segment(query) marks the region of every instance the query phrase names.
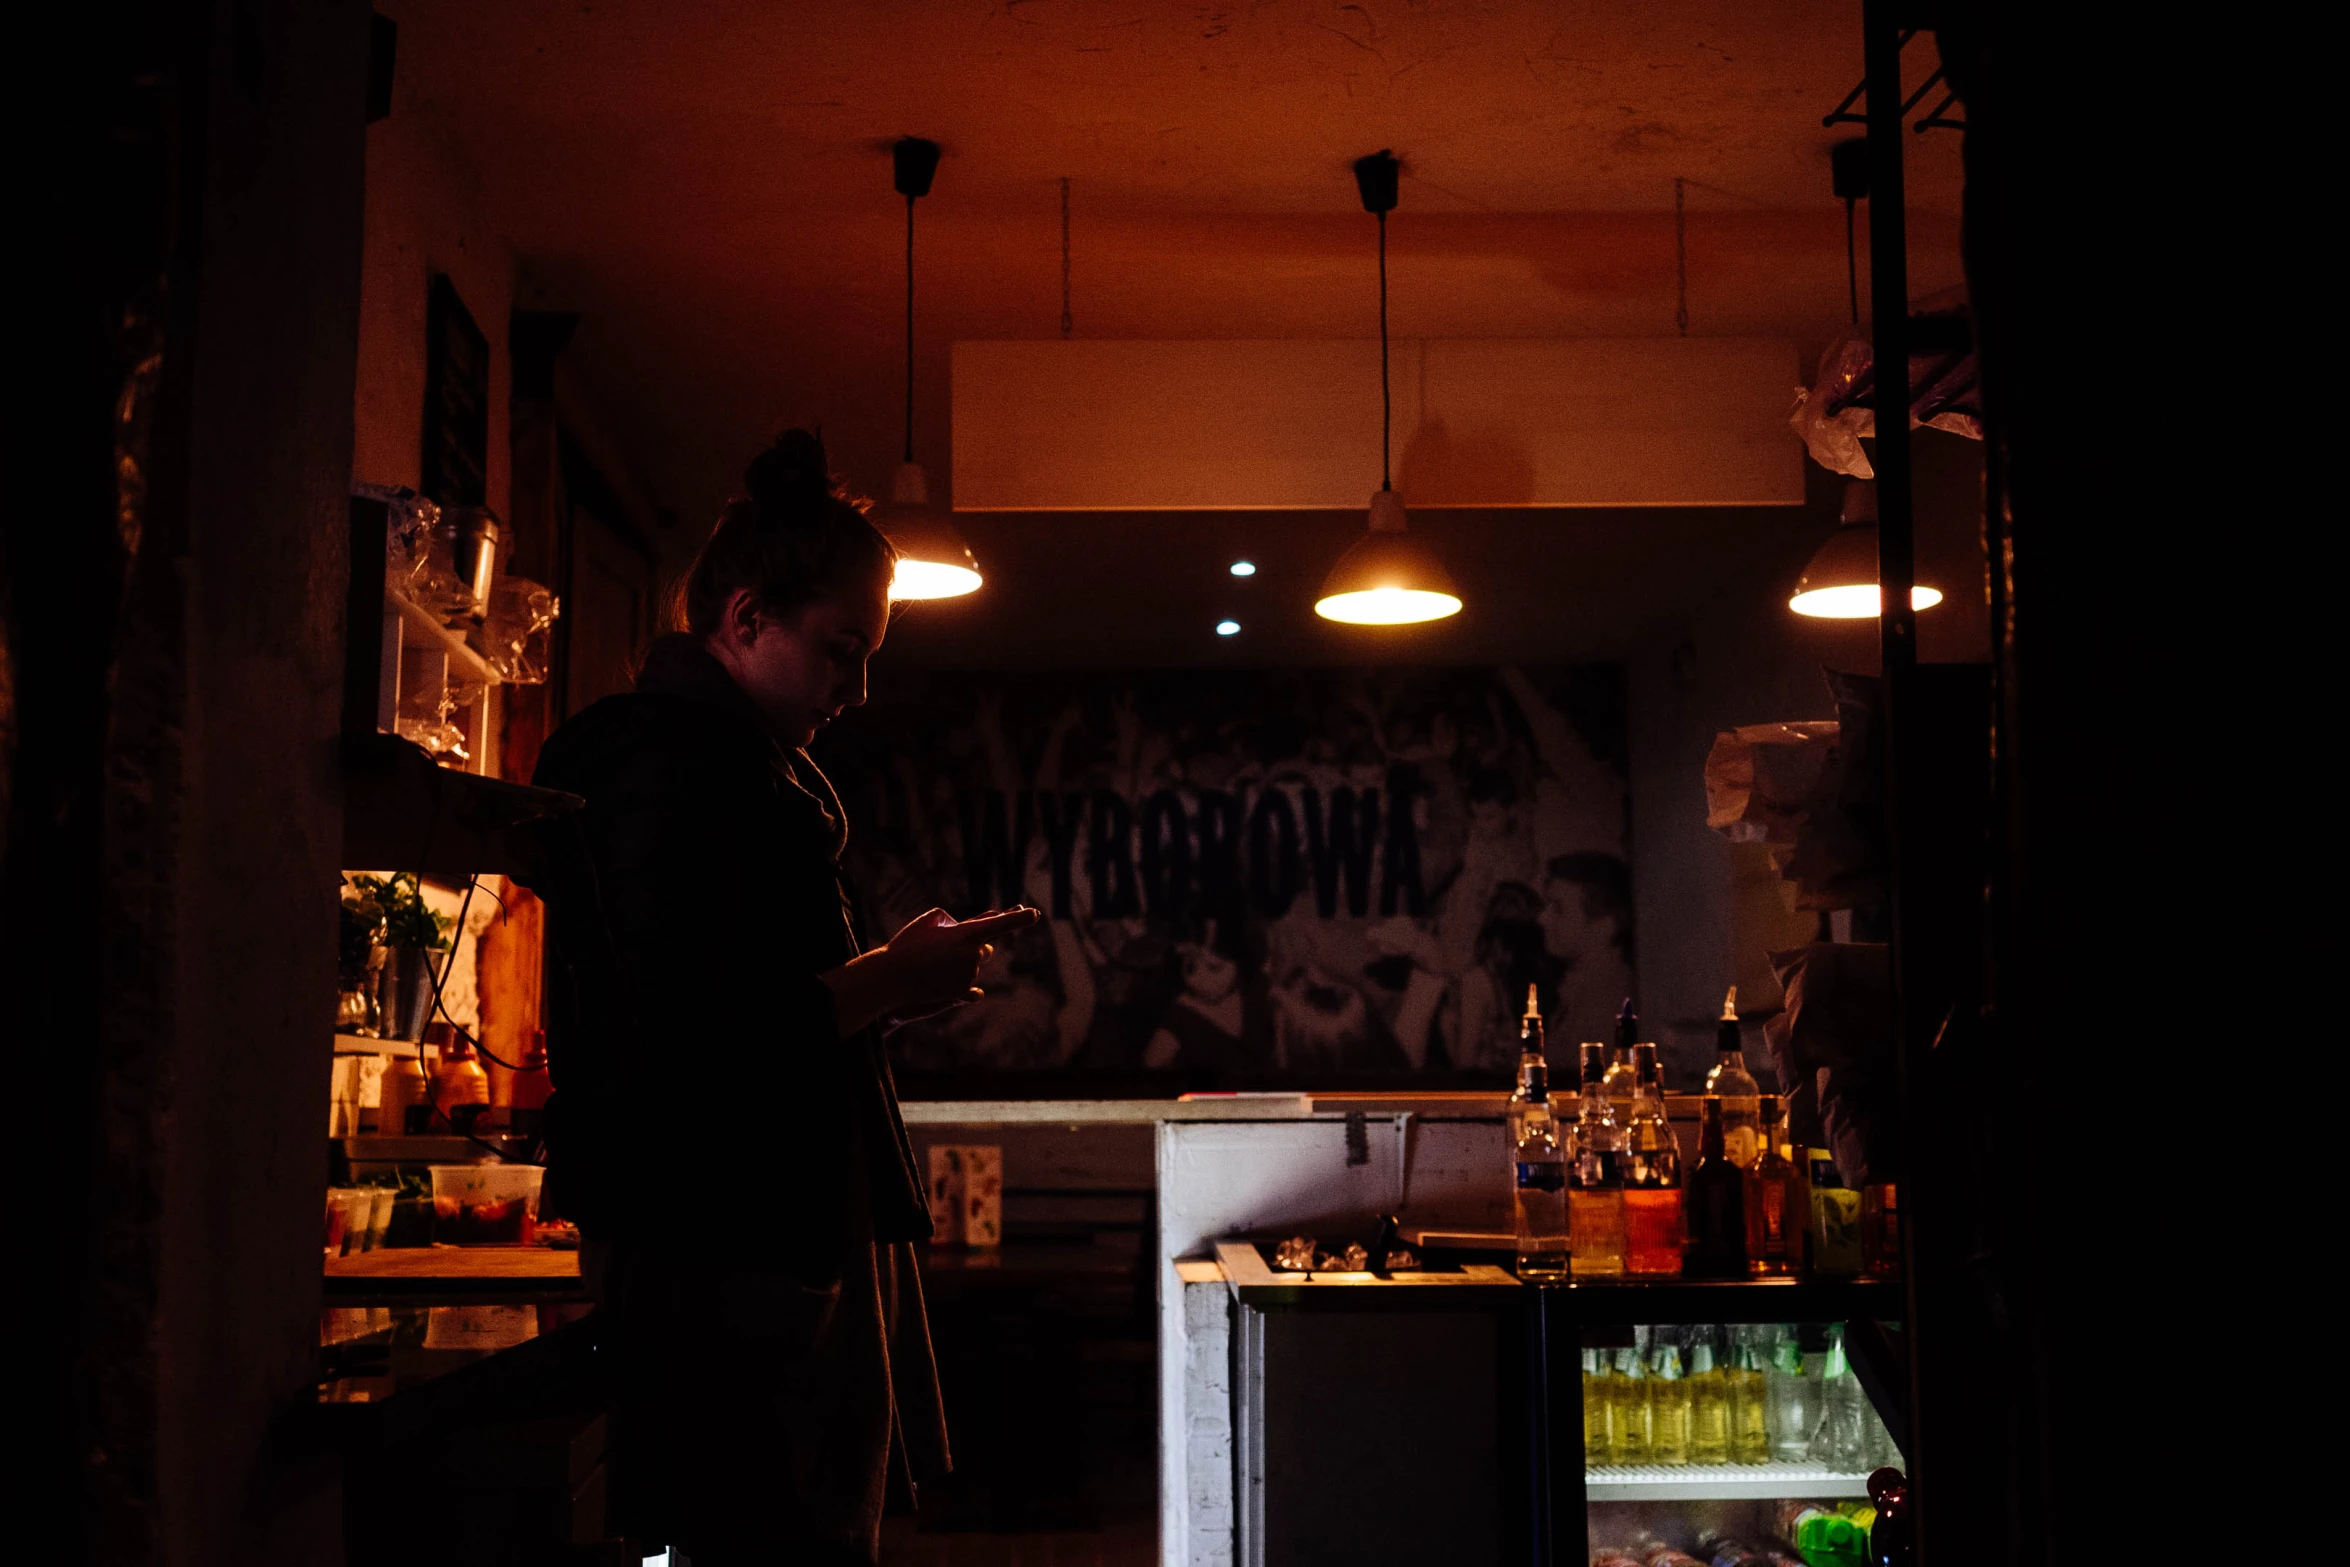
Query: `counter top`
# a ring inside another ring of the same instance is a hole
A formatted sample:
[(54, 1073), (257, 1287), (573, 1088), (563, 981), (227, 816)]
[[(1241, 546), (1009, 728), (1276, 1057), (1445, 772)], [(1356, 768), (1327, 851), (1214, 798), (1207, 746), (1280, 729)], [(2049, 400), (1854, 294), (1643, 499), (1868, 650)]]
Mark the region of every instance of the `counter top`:
[(327, 1279), (401, 1280), (489, 1279), (510, 1280), (577, 1279), (580, 1275), (579, 1251), (530, 1246), (495, 1246), (473, 1247), (435, 1246), (387, 1248), (323, 1259)]

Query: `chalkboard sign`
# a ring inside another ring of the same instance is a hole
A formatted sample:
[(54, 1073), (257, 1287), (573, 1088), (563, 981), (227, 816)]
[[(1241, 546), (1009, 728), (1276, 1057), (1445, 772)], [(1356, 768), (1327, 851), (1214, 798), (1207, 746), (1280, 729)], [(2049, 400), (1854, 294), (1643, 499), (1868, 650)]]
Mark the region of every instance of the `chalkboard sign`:
[(426, 375), (420, 490), (444, 506), (484, 506), (487, 500), (486, 469), (489, 436), (490, 354), (488, 342), (445, 274), (434, 274), (428, 297)]

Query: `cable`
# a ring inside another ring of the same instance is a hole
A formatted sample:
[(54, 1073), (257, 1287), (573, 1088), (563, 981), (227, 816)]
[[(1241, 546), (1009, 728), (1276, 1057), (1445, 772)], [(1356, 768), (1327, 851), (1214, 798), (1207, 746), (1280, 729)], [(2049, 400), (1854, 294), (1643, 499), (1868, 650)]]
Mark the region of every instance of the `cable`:
[(904, 438), (904, 462), (911, 464), (914, 459), (913, 427), (914, 407), (914, 209), (916, 197), (909, 192), (906, 197), (906, 238), (905, 361)]
[(1071, 180), (1065, 176), (1060, 179), (1061, 217), (1061, 283), (1062, 305), (1060, 324), (1060, 335), (1065, 339), (1073, 335), (1073, 316), (1071, 298)]
[(1856, 199), (1848, 196), (1845, 200), (1847, 221), (1848, 280), (1852, 323), (1857, 326), (1861, 321), (1857, 281), (1857, 254), (1855, 220)]
[(1376, 213), (1378, 228), (1378, 258), (1379, 306), (1382, 382), (1382, 491), (1391, 490), (1391, 438), (1392, 406), (1389, 369), (1389, 335), (1386, 251), (1386, 211)]

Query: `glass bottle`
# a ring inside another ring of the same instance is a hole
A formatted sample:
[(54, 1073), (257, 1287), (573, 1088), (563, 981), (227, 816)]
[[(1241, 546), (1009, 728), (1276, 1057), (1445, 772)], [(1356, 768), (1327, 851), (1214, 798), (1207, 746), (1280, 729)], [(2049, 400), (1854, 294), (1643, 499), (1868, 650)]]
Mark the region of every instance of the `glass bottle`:
[(1605, 1091), (1606, 1047), (1593, 1041), (1581, 1045), (1581, 1079), (1575, 1135), (1575, 1157), (1569, 1169), (1567, 1189), (1571, 1243), (1571, 1273), (1577, 1277), (1619, 1276), (1624, 1272), (1627, 1244), (1622, 1173), (1623, 1135)]
[(1808, 1150), (1809, 1247), (1811, 1271), (1824, 1276), (1850, 1277), (1860, 1273), (1862, 1262), (1862, 1193), (1848, 1186), (1829, 1150), (1816, 1148)]
[(1691, 1391), (1685, 1379), (1678, 1347), (1668, 1342), (1656, 1346), (1650, 1356), (1651, 1463), (1678, 1467), (1691, 1462)]
[(1506, 1110), (1512, 1140), (1513, 1180), (1517, 1260), (1519, 1276), (1529, 1279), (1559, 1278), (1567, 1275), (1570, 1256), (1566, 1169), (1559, 1126), (1548, 1097), (1543, 1028), (1533, 988), (1529, 987), (1527, 1011), (1521, 1025), (1521, 1053), (1517, 1086)]
[(1691, 1350), (1685, 1385), (1689, 1396), (1688, 1461), (1693, 1464), (1718, 1465), (1728, 1462), (1729, 1424), (1728, 1391), (1724, 1373), (1715, 1365), (1712, 1329), (1701, 1328)]
[(429, 1099), (435, 1118), (445, 1118), (449, 1126), (461, 1134), (472, 1132), (475, 1122), (490, 1105), (490, 1091), (486, 1074), (475, 1055), (471, 1042), (460, 1034), (453, 1023), (437, 1022), (426, 1026), (425, 1041), (436, 1048), (437, 1064), (431, 1076)]
[(1731, 1163), (1742, 1170), (1751, 1167), (1760, 1153), (1764, 1128), (1761, 1120), (1758, 1084), (1745, 1067), (1735, 1005), (1735, 987), (1730, 987), (1717, 1030), (1717, 1060), (1705, 1079), (1705, 1094), (1722, 1100), (1725, 1152)]
[(1636, 1346), (1614, 1350), (1615, 1375), (1611, 1380), (1610, 1446), (1615, 1464), (1625, 1466), (1652, 1463), (1652, 1421), (1651, 1386), (1640, 1347)]
[(1849, 1365), (1844, 1348), (1841, 1323), (1833, 1329), (1820, 1383), (1821, 1418), (1808, 1450), (1812, 1462), (1842, 1475), (1861, 1472), (1868, 1438), (1866, 1393)]
[(1816, 1381), (1806, 1374), (1805, 1357), (1793, 1326), (1781, 1327), (1765, 1371), (1766, 1417), (1771, 1458), (1799, 1462), (1808, 1460), (1820, 1414)]
[(1605, 1466), (1615, 1462), (1610, 1432), (1612, 1417), (1612, 1357), (1606, 1349), (1587, 1347), (1581, 1350), (1582, 1372), (1584, 1446), (1587, 1466)]
[(1639, 1021), (1632, 999), (1628, 997), (1622, 1003), (1616, 1022), (1614, 1047), (1604, 1076), (1604, 1088), (1619, 1127), (1629, 1127), (1631, 1108), (1637, 1092), (1637, 1073), (1635, 1050)]
[(1778, 1149), (1779, 1103), (1777, 1095), (1761, 1095), (1760, 1100), (1765, 1133), (1762, 1153), (1743, 1177), (1747, 1270), (1753, 1276), (1776, 1276), (1799, 1273), (1802, 1256), (1804, 1213), (1798, 1173)]
[(1627, 1231), (1627, 1272), (1639, 1276), (1672, 1277), (1682, 1273), (1685, 1221), (1679, 1144), (1667, 1120), (1655, 1044), (1643, 1043), (1635, 1047), (1636, 1088), (1629, 1127), (1624, 1199)]
[(1724, 1374), (1728, 1413), (1728, 1443), (1730, 1462), (1742, 1464), (1762, 1464), (1769, 1460), (1766, 1387), (1758, 1352), (1751, 1341), (1750, 1330), (1741, 1328), (1734, 1331), (1730, 1363)]
[(1901, 1265), (1901, 1250), (1898, 1187), (1894, 1182), (1879, 1182), (1863, 1186), (1861, 1211), (1863, 1270), (1872, 1277), (1890, 1277), (1898, 1275)]
[(1720, 1096), (1709, 1094), (1702, 1100), (1699, 1159), (1685, 1186), (1685, 1222), (1689, 1233), (1688, 1272), (1699, 1277), (1741, 1277), (1745, 1275), (1745, 1178), (1741, 1169), (1727, 1158), (1724, 1127), (1724, 1104)]

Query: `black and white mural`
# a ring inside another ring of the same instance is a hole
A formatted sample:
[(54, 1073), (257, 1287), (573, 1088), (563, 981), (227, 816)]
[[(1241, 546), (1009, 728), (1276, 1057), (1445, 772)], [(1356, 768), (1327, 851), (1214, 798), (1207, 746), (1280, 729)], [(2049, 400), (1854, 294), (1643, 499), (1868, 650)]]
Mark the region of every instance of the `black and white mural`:
[(849, 867), (876, 940), (931, 905), (960, 915), (1025, 902), (1048, 915), (997, 959), (984, 1000), (897, 1031), (899, 1063), (914, 1070), (1165, 1069), (1226, 1084), (1327, 1082), (1350, 1076), (1462, 1072), (1508, 1078), (1528, 985), (1540, 993), (1554, 1046), (1603, 1037), (1632, 980), (1623, 677), (1609, 667), (1004, 674), (893, 672), (817, 748), (850, 813)]

